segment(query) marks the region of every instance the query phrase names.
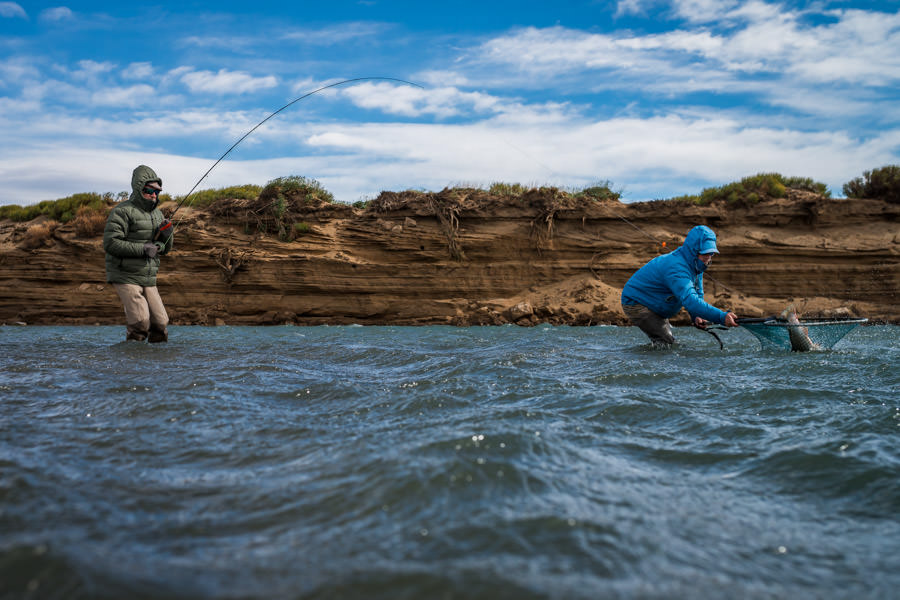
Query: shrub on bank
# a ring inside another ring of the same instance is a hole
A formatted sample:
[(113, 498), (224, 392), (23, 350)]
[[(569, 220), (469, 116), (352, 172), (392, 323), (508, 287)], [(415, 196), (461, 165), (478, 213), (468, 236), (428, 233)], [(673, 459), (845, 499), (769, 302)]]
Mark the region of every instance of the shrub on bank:
[(97, 211), (105, 210), (108, 205), (115, 202), (115, 196), (110, 192), (102, 194), (92, 192), (90, 193), (80, 193), (56, 200), (49, 200), (23, 207), (18, 205), (10, 205), (0, 206), (0, 218), (6, 218), (19, 222), (29, 221), (42, 215), (59, 222), (65, 223), (73, 219), (81, 207), (86, 206)]
[(890, 165), (869, 171), (865, 171), (863, 177), (857, 177), (843, 185), (843, 192), (847, 198), (861, 198), (878, 199), (893, 203), (900, 203), (900, 165)]
[(573, 194), (575, 197), (592, 199), (598, 201), (618, 201), (621, 196), (621, 192), (612, 191), (612, 182), (607, 180), (585, 188)]
[(262, 201), (275, 201), (279, 198), (290, 198), (304, 201), (307, 204), (312, 204), (318, 201), (329, 203), (335, 203), (333, 195), (320, 184), (317, 180), (300, 176), (288, 176), (274, 179), (268, 182), (259, 193), (258, 197)]
[[(258, 197), (263, 188), (261, 186), (250, 184), (234, 186), (213, 189), (199, 190), (194, 192), (188, 197), (185, 205), (200, 208), (207, 207), (219, 200), (224, 199), (244, 199), (251, 200)], [(185, 200), (185, 196), (176, 196), (173, 201), (180, 203)]]
[(518, 183), (495, 182), (490, 185), (487, 191), (491, 195), (511, 197), (520, 197), (529, 189), (525, 186)]
[[(612, 183), (609, 181), (604, 181), (582, 188), (571, 188), (566, 192), (576, 198), (594, 200), (594, 201), (617, 200), (621, 197), (621, 193), (612, 190)], [(545, 187), (529, 187), (519, 183), (495, 182), (488, 187), (487, 192), (493, 196), (510, 197), (521, 197), (533, 189), (542, 190), (554, 190), (557, 188)]]
[(670, 201), (681, 202), (687, 202), (700, 205), (707, 205), (717, 203), (724, 203), (731, 206), (741, 206), (750, 207), (767, 198), (782, 198), (786, 196), (787, 189), (810, 191), (830, 198), (830, 192), (825, 184), (815, 181), (810, 178), (794, 177), (785, 177), (778, 173), (760, 173), (723, 186), (706, 188), (698, 195), (687, 195), (671, 198)]

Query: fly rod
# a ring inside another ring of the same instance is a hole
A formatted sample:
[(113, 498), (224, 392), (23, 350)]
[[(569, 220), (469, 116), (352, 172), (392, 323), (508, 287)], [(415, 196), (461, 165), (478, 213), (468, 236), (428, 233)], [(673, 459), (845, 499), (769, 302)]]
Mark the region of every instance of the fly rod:
[(323, 86), (294, 99), (267, 116), (248, 131), (220, 156), (180, 201), (170, 216), (161, 223), (154, 236), (154, 240), (166, 238), (173, 234), (175, 226), (171, 220), (201, 183), (215, 167), (245, 139), (266, 122), (289, 107), (302, 100), (327, 89), (354, 82), (374, 80), (392, 81), (424, 89), (421, 85), (401, 79), (389, 77), (361, 77), (342, 80)]

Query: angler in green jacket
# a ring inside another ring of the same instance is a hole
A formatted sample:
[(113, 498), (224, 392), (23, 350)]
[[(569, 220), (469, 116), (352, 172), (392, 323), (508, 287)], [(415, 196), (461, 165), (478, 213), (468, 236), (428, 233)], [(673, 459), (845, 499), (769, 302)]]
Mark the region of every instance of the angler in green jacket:
[(167, 341), (168, 317), (156, 286), (156, 279), (161, 257), (172, 249), (172, 225), (157, 207), (162, 189), (162, 181), (150, 167), (141, 164), (132, 173), (132, 193), (129, 199), (115, 206), (109, 214), (104, 233), (103, 246), (106, 253), (106, 265), (107, 281), (114, 286), (123, 304), (126, 316), (127, 333), (126, 340), (148, 341), (152, 343)]

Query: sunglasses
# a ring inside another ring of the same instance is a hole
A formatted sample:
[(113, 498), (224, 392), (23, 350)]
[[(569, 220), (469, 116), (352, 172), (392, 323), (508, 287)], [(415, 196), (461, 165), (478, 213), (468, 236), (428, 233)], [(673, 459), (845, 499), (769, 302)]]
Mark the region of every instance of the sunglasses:
[(142, 191), (143, 194), (150, 195), (156, 194), (158, 195), (162, 193), (162, 190), (160, 189), (148, 187), (144, 187)]

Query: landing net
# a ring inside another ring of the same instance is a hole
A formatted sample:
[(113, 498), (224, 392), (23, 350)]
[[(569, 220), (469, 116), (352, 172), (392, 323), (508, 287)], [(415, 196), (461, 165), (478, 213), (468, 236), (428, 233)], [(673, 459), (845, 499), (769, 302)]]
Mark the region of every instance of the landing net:
[[(822, 318), (808, 321), (801, 320), (799, 327), (804, 328), (810, 339), (819, 349), (830, 349), (847, 334), (859, 325), (868, 322), (865, 318), (858, 319), (844, 318)], [(789, 328), (799, 326), (790, 324), (784, 319), (772, 317), (767, 319), (751, 320), (740, 320), (739, 323), (759, 340), (763, 349), (792, 349), (789, 333)]]

